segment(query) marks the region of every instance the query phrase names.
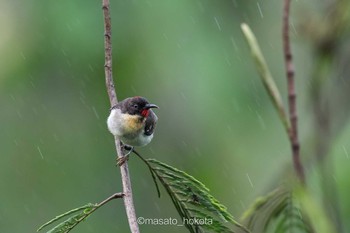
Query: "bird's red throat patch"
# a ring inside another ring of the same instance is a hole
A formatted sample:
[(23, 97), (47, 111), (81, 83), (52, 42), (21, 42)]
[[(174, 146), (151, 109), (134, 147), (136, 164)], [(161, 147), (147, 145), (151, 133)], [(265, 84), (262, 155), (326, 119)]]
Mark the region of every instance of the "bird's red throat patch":
[(149, 109), (144, 109), (143, 111), (142, 109), (141, 115), (144, 117), (148, 117), (149, 113)]

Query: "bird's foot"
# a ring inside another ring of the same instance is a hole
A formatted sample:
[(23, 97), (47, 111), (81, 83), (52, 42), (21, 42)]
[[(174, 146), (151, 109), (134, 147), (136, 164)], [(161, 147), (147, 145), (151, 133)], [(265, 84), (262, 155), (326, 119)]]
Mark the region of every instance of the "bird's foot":
[(128, 162), (129, 156), (130, 155), (125, 155), (127, 156), (119, 157), (117, 159), (117, 164), (118, 166), (122, 166), (127, 160)]
[(130, 153), (133, 151), (133, 147), (132, 147), (128, 145), (123, 144), (122, 147), (124, 153), (125, 153), (123, 157), (118, 157), (117, 160), (117, 165), (119, 166), (123, 165), (126, 161), (128, 161)]

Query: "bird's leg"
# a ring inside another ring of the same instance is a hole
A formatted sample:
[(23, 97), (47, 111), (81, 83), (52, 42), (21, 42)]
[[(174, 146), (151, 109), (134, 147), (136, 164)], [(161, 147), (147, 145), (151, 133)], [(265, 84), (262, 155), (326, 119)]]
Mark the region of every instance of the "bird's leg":
[(117, 160), (117, 165), (120, 166), (124, 164), (129, 158), (130, 153), (132, 152), (134, 148), (133, 147), (128, 145), (122, 144), (123, 153), (124, 151), (125, 155), (122, 157), (118, 157)]

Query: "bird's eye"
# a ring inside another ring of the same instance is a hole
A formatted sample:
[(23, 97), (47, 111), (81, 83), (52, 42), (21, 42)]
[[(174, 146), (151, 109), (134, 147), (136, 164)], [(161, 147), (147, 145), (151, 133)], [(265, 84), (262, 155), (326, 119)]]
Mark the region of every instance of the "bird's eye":
[(136, 109), (138, 109), (138, 105), (135, 104), (133, 107)]

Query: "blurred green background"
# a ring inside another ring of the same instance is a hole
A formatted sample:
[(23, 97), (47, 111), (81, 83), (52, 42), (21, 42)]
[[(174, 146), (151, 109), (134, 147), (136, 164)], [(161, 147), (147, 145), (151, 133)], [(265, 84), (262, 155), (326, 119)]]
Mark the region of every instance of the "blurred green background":
[[(248, 23), (256, 34), (280, 91), (286, 100), (286, 88), (281, 39), (282, 2), (278, 0), (265, 1), (155, 0), (112, 1), (111, 2), (113, 49), (113, 72), (119, 100), (139, 94), (161, 107), (155, 113), (160, 117), (155, 137), (150, 145), (139, 150), (146, 158), (154, 158), (183, 170), (201, 180), (235, 217), (239, 217), (255, 198), (270, 191), (283, 177), (283, 172), (291, 166), (289, 143), (275, 111), (260, 81), (240, 28), (242, 22)], [(75, 1), (1, 0), (0, 15), (0, 153), (0, 233), (34, 232), (44, 222), (61, 213), (89, 202), (98, 202), (115, 192), (122, 191), (119, 169), (115, 167), (115, 154), (113, 136), (107, 131), (106, 120), (110, 108), (104, 81), (103, 19), (100, 1)], [(293, 1), (291, 35), (296, 68), (300, 137), (304, 159), (311, 153), (313, 128), (309, 97), (310, 79), (315, 55), (312, 42), (303, 36), (298, 26), (307, 16), (321, 14), (323, 5), (315, 1)], [(147, 218), (179, 217), (166, 193), (158, 200), (148, 169), (133, 155), (129, 163), (137, 215)], [(333, 141), (330, 152), (334, 165), (332, 179), (339, 193), (340, 209), (343, 221), (350, 218), (349, 192), (350, 160), (350, 128), (346, 120), (341, 123), (342, 130)], [(128, 232), (129, 230), (122, 200), (116, 200), (98, 211), (73, 232)], [(141, 225), (141, 232), (187, 232), (184, 227)], [(316, 196), (320, 194), (317, 168), (308, 166), (309, 186)], [(350, 221), (344, 221), (345, 229), (350, 230)], [(349, 46), (344, 46), (344, 51), (349, 51)], [(344, 83), (348, 82), (345, 74)]]

